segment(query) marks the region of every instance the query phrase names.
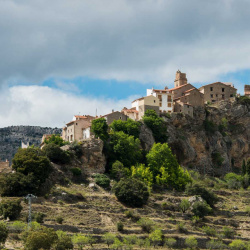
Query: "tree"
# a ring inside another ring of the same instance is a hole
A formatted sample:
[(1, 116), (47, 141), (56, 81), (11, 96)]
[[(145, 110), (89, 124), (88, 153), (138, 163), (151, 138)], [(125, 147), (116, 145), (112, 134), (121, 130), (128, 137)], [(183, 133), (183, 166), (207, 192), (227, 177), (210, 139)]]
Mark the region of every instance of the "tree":
[(108, 247), (112, 244), (113, 244), (116, 237), (114, 234), (110, 233), (105, 233), (102, 238), (105, 243), (106, 243)]
[(149, 167), (153, 174), (154, 182), (159, 185), (179, 189), (184, 189), (187, 183), (191, 182), (191, 178), (188, 172), (183, 169), (178, 163), (176, 158), (173, 154), (167, 143), (162, 144), (158, 143), (154, 144), (150, 151), (146, 156)]
[(140, 141), (139, 139), (135, 139), (134, 136), (130, 136), (121, 131), (117, 132), (112, 131), (110, 134), (110, 142), (109, 146), (110, 148), (109, 153), (109, 157), (111, 162), (115, 162), (117, 160), (123, 163), (125, 167), (130, 167), (135, 164), (142, 159), (142, 151), (140, 145)]
[(140, 207), (144, 204), (146, 204), (149, 197), (149, 194), (147, 186), (142, 182), (134, 178), (126, 179), (124, 178), (119, 181), (113, 188), (115, 194), (119, 201), (123, 202), (128, 205), (136, 207)]
[(187, 199), (182, 199), (182, 200), (179, 206), (181, 211), (183, 212), (181, 213), (184, 213), (189, 209), (191, 204), (190, 203)]
[(131, 176), (140, 180), (145, 183), (148, 187), (152, 187), (153, 183), (153, 173), (151, 172), (149, 167), (145, 167), (145, 165), (143, 164), (139, 164), (139, 165), (131, 167)]
[(12, 200), (8, 199), (5, 199), (1, 201), (0, 206), (0, 213), (5, 219), (10, 218), (8, 219), (13, 220), (17, 219), (20, 214), (22, 209), (21, 202), (19, 199)]
[(44, 143), (47, 144), (54, 144), (60, 146), (60, 147), (68, 143), (68, 142), (63, 141), (62, 137), (58, 134), (52, 134), (49, 138), (44, 140)]
[(154, 230), (149, 236), (149, 238), (154, 246), (154, 247), (159, 244), (162, 243), (163, 239), (163, 235), (162, 230), (158, 229)]
[(41, 149), (32, 146), (25, 149), (19, 148), (13, 159), (13, 161), (12, 168), (18, 172), (19, 172), (25, 175), (32, 173), (36, 179), (43, 183), (47, 178), (52, 171), (52, 167), (49, 160), (42, 151)]
[(73, 245), (71, 237), (64, 232), (60, 230), (56, 232), (58, 237), (58, 241), (57, 239), (55, 246), (55, 250), (60, 250), (73, 249), (74, 246)]
[(144, 117), (143, 115), (143, 122), (150, 128), (152, 132), (156, 142), (160, 142), (163, 143), (167, 141), (167, 128), (165, 123), (163, 119), (158, 116), (154, 110), (148, 110), (145, 113)]
[(109, 135), (108, 137), (108, 126), (105, 118), (99, 118), (97, 119), (96, 119), (92, 121), (91, 130), (95, 135), (96, 139), (97, 138), (99, 137), (102, 140), (104, 141), (108, 139)]
[(195, 249), (197, 247), (198, 243), (196, 239), (194, 238), (196, 237), (191, 236), (185, 239), (185, 245), (189, 247), (191, 249)]
[(113, 121), (110, 127), (113, 131), (117, 132), (121, 131), (127, 134), (136, 137), (134, 138), (139, 138), (140, 130), (140, 126), (142, 125), (138, 122), (131, 119), (126, 120), (128, 121), (117, 120)]
[(193, 205), (191, 210), (194, 214), (196, 216), (200, 216), (198, 217), (202, 218), (207, 215), (211, 213), (212, 212), (212, 208), (204, 201), (205, 202), (200, 201), (196, 201)]
[(4, 222), (0, 222), (0, 244), (4, 244), (8, 236), (8, 229), (5, 223)]
[(110, 187), (110, 180), (106, 175), (102, 174), (96, 174), (94, 178), (95, 178), (95, 183), (100, 186), (104, 188), (106, 188)]
[(112, 164), (112, 168), (110, 173), (112, 178), (118, 181), (122, 178), (124, 178), (128, 176), (130, 171), (129, 170), (129, 169), (124, 167), (124, 166), (121, 162), (117, 160), (118, 161), (116, 161)]

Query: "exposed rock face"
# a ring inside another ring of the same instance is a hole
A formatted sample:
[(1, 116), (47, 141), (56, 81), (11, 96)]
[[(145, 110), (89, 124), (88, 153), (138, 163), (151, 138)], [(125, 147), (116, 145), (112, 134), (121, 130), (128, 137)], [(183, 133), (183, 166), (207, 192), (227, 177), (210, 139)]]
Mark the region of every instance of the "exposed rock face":
[(41, 146), (40, 145), (43, 134), (61, 134), (61, 129), (57, 128), (52, 128), (44, 127), (46, 128), (35, 126), (10, 126), (12, 127), (0, 128), (0, 161), (8, 159), (10, 163), (12, 159), (17, 151), (20, 146), (21, 148), (21, 144), (22, 140), (25, 143), (29, 142), (29, 145)]
[[(207, 110), (200, 108), (196, 108), (194, 111), (194, 118), (180, 114), (172, 114), (170, 119), (166, 119), (168, 126), (168, 142), (174, 153), (177, 157), (181, 165), (193, 168), (199, 170), (201, 173), (215, 175), (222, 175), (232, 170), (233, 165), (236, 167), (240, 167), (244, 158), (250, 158), (250, 109), (249, 105), (242, 105), (236, 102), (223, 101), (215, 106), (207, 107)], [(205, 128), (204, 124), (205, 120), (210, 121), (215, 127), (214, 131), (210, 132)], [(223, 119), (226, 126), (223, 130), (219, 128), (223, 122)]]
[(81, 165), (84, 172), (84, 173), (89, 175), (93, 173), (104, 173), (105, 171), (106, 160), (104, 155), (103, 152), (103, 147), (104, 145), (102, 140), (94, 138), (89, 139), (91, 140), (86, 140), (82, 141), (83, 155), (81, 158)]
[(153, 136), (152, 131), (144, 124), (142, 124), (140, 128), (140, 133), (139, 138), (141, 142), (142, 146), (144, 150), (149, 151), (155, 142), (155, 140)]

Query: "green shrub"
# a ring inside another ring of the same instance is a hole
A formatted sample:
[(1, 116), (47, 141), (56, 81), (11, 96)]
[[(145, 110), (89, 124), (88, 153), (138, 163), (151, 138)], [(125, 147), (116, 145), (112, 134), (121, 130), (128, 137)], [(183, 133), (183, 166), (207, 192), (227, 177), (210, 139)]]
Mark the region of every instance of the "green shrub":
[(70, 170), (74, 176), (80, 176), (82, 174), (82, 170), (78, 167), (73, 167), (75, 168), (71, 168)]
[(205, 131), (209, 134), (211, 134), (215, 133), (218, 129), (216, 125), (217, 124), (215, 124), (211, 121), (210, 121), (207, 119), (205, 119), (203, 124), (204, 126)]
[(223, 226), (222, 233), (223, 234), (225, 238), (233, 238), (235, 234), (235, 232), (232, 228), (225, 226), (224, 228)]
[(212, 208), (205, 202), (198, 201), (194, 203), (191, 210), (193, 212), (195, 216), (200, 216), (198, 217), (202, 218), (207, 215), (211, 213), (212, 212)]
[(212, 161), (215, 166), (220, 167), (222, 164), (224, 160), (224, 159), (219, 152), (213, 152), (211, 155)]
[(246, 249), (246, 245), (243, 241), (238, 239), (239, 240), (233, 240), (229, 245), (230, 249), (235, 250), (244, 250)]
[(58, 224), (62, 224), (64, 220), (62, 217), (58, 216), (57, 218), (56, 216), (56, 221)]
[(45, 214), (40, 212), (39, 212), (37, 213), (36, 213), (34, 217), (35, 217), (35, 221), (39, 223), (43, 223), (43, 218), (44, 220)]
[(165, 143), (167, 140), (167, 128), (166, 124), (163, 119), (158, 116), (154, 110), (147, 110), (145, 113), (144, 117), (143, 115), (143, 122), (150, 128), (152, 132), (156, 142)]
[(153, 184), (153, 173), (151, 172), (149, 167), (145, 167), (145, 165), (143, 164), (139, 164), (136, 166), (132, 166), (131, 169), (131, 176), (138, 179), (143, 182), (150, 188)]
[(250, 98), (246, 96), (241, 96), (237, 98), (237, 100), (240, 104), (245, 105), (250, 105)]
[(216, 234), (217, 234), (215, 229), (208, 226), (205, 226), (201, 229), (209, 236), (216, 236)]
[(192, 219), (192, 224), (195, 225), (201, 222), (202, 219), (198, 216), (192, 216), (191, 221)]
[(114, 234), (110, 233), (105, 233), (102, 237), (103, 241), (107, 244), (108, 247), (112, 244), (114, 243), (116, 236)]
[(181, 203), (180, 203), (179, 207), (182, 212), (183, 213), (184, 213), (189, 209), (191, 204), (190, 203), (187, 199), (182, 199)]
[(7, 227), (5, 223), (4, 222), (0, 222), (0, 245), (5, 243), (6, 239), (7, 239), (8, 235), (9, 232)]
[(209, 249), (227, 249), (227, 245), (225, 245), (222, 241), (218, 240), (211, 240), (206, 243), (206, 248)]
[(249, 186), (249, 178), (248, 174), (243, 175), (245, 176), (234, 174), (236, 173), (229, 173), (225, 175), (224, 180), (226, 181), (228, 188), (233, 189), (240, 189), (241, 187), (246, 188)]
[(150, 232), (149, 238), (155, 248), (156, 244), (157, 245), (161, 244), (163, 240), (163, 234), (161, 230), (159, 229), (154, 230), (151, 234)]
[(58, 237), (58, 238), (54, 247), (56, 249), (54, 250), (58, 250), (73, 249), (74, 246), (73, 245), (71, 237), (64, 232), (62, 231), (58, 231), (56, 232)]
[(184, 223), (183, 222), (179, 222), (176, 226), (177, 231), (181, 233), (187, 233), (188, 231)]
[(77, 234), (78, 235), (74, 235), (73, 240), (72, 238), (73, 243), (77, 245), (80, 248), (78, 249), (82, 249), (84, 246), (89, 245), (92, 247), (95, 242), (94, 238), (91, 238), (93, 237), (87, 235)]
[(104, 188), (106, 188), (110, 187), (110, 180), (106, 175), (102, 174), (96, 174), (94, 178), (95, 178), (95, 183), (100, 186)]
[(149, 197), (149, 192), (147, 186), (142, 182), (136, 179), (132, 178), (128, 179), (122, 179), (115, 185), (113, 189), (118, 200), (125, 203), (126, 204), (135, 207), (140, 207), (144, 204), (146, 204)]
[(139, 215), (134, 213), (134, 212), (130, 210), (126, 210), (124, 213), (126, 217), (131, 219), (133, 221), (137, 222), (140, 218), (140, 216)]
[(189, 195), (199, 195), (212, 207), (217, 203), (219, 199), (218, 198), (213, 192), (209, 190), (204, 187), (203, 187), (198, 184), (193, 184), (195, 185), (187, 185), (186, 188), (186, 193)]
[(111, 247), (111, 249), (122, 249), (123, 245), (123, 243), (117, 238), (115, 238), (114, 242)]
[(133, 249), (132, 246), (133, 245), (135, 244), (137, 240), (137, 236), (133, 235), (130, 235), (126, 236), (123, 240), (124, 244), (129, 247), (130, 250), (130, 248)]
[(124, 228), (124, 224), (122, 222), (118, 222), (117, 225), (117, 230), (121, 232), (121, 230), (122, 232)]
[(45, 154), (52, 162), (62, 164), (66, 164), (70, 162), (70, 158), (69, 154), (65, 151), (62, 150), (58, 145), (51, 143), (52, 144), (48, 144), (43, 147), (42, 150)]
[(108, 134), (108, 125), (105, 118), (100, 118), (96, 119), (92, 121), (91, 130), (94, 134), (97, 139), (98, 137), (102, 140), (104, 141), (108, 139), (109, 135)]
[(13, 222), (10, 226), (11, 231), (14, 231), (16, 233), (20, 233), (24, 231), (27, 227), (27, 223), (25, 223), (21, 221), (17, 221)]
[(195, 249), (198, 245), (198, 243), (196, 239), (194, 238), (196, 237), (191, 236), (185, 239), (185, 245), (191, 249)]
[(112, 168), (110, 173), (112, 178), (118, 181), (121, 179), (126, 177), (129, 176), (129, 169), (124, 167), (124, 166), (121, 162), (117, 160), (118, 161), (116, 161), (112, 164)]
[(245, 208), (245, 212), (249, 215), (247, 216), (250, 216), (250, 206), (248, 206)]
[(139, 225), (140, 225), (143, 232), (150, 233), (153, 229), (153, 227), (155, 224), (153, 221), (147, 218), (142, 218), (136, 223)]
[(79, 160), (83, 154), (82, 142), (74, 141), (70, 144), (69, 149), (70, 150), (66, 152), (70, 154), (71, 153), (73, 153)]
[(171, 238), (167, 238), (165, 241), (165, 245), (170, 248), (174, 248), (174, 246), (175, 246), (177, 241), (175, 240), (177, 239)]
[(9, 218), (10, 220), (14, 220), (18, 218), (20, 214), (22, 209), (21, 202), (22, 201), (15, 199), (17, 200), (9, 199), (3, 199), (0, 204), (0, 215), (4, 215), (2, 216), (6, 219)]
[(47, 144), (54, 144), (60, 146), (60, 147), (64, 145), (68, 144), (68, 142), (63, 141), (62, 137), (58, 134), (52, 134), (49, 138), (44, 140), (44, 143)]

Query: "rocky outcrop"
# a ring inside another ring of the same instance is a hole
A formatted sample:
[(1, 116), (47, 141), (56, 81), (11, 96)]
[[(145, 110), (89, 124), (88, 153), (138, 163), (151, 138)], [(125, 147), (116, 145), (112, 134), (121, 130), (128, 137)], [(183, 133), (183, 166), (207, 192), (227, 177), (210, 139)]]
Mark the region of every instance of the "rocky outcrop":
[[(237, 102), (223, 101), (216, 105), (203, 108), (196, 108), (194, 111), (194, 115), (193, 119), (189, 116), (178, 113), (171, 114), (171, 118), (166, 119), (168, 130), (168, 142), (174, 153), (177, 157), (181, 165), (199, 170), (201, 173), (215, 175), (222, 175), (232, 170), (233, 167), (240, 167), (244, 158), (250, 158), (250, 109), (249, 105), (243, 105)], [(209, 123), (206, 128), (205, 123)], [(212, 129), (208, 128), (213, 125)]]
[(90, 175), (94, 173), (105, 173), (106, 159), (103, 153), (103, 148), (104, 144), (102, 140), (94, 138), (89, 139), (91, 140), (83, 140), (82, 143), (83, 154), (81, 158), (81, 168), (83, 169), (84, 173)]
[(139, 138), (141, 142), (142, 146), (143, 149), (147, 151), (149, 151), (155, 142), (155, 140), (151, 130), (144, 124), (142, 124), (140, 128), (140, 133)]

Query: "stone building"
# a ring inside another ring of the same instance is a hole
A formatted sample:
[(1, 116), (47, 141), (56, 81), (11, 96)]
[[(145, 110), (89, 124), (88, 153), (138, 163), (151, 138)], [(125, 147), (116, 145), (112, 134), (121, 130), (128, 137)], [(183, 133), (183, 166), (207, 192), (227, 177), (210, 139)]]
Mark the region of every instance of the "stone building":
[(250, 85), (245, 85), (244, 88), (244, 95), (248, 97), (250, 97)]
[(187, 83), (186, 73), (182, 73), (179, 69), (176, 73), (176, 77), (174, 83), (176, 88), (177, 87), (182, 86), (182, 85), (186, 85), (188, 82)]
[(160, 112), (165, 113), (172, 113), (173, 111), (174, 106), (173, 103), (173, 94), (169, 91), (167, 87), (166, 88), (162, 90), (158, 90), (153, 88), (151, 89), (147, 89), (147, 96), (153, 95), (159, 99), (159, 108)]
[(136, 109), (135, 107), (130, 109), (128, 109), (125, 107), (124, 107), (121, 112), (122, 113), (128, 117), (129, 118), (133, 120), (138, 120), (139, 113)]
[(11, 168), (8, 160), (4, 161), (0, 161), (0, 173), (11, 173), (12, 171), (12, 169)]
[(66, 124), (67, 125), (63, 128), (62, 135), (63, 140), (67, 141), (72, 142), (75, 140), (78, 141), (83, 139), (83, 130), (91, 126), (91, 122), (95, 119), (95, 117), (87, 115), (85, 116), (75, 115), (72, 121)]
[(200, 89), (199, 87), (200, 92), (204, 94), (204, 99), (205, 103), (214, 103), (221, 100), (227, 100), (236, 95), (237, 91), (237, 89), (230, 83), (215, 82), (201, 87)]
[(147, 110), (155, 110), (158, 115), (159, 113), (159, 99), (156, 97), (152, 95), (144, 97), (134, 100), (132, 103), (132, 107), (136, 109), (138, 112), (138, 120), (141, 120)]
[(118, 111), (113, 111), (112, 109), (112, 113), (107, 114), (103, 116), (100, 116), (106, 119), (108, 125), (110, 125), (114, 120), (118, 120), (127, 121), (128, 117), (128, 116), (123, 113)]

